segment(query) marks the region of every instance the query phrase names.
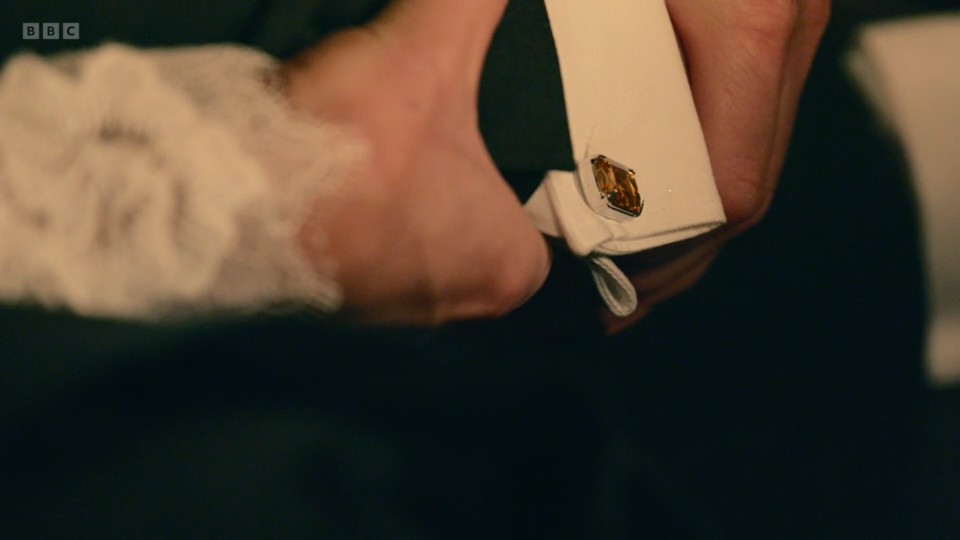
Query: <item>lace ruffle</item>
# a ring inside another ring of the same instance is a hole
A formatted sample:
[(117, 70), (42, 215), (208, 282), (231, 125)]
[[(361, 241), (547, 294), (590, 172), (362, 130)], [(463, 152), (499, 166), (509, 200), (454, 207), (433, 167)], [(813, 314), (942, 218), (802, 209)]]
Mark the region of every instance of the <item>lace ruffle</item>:
[(276, 60), (261, 53), (232, 45), (141, 51), (119, 45), (105, 45), (94, 50), (46, 60), (30, 54), (13, 57), (0, 74), (0, 299), (66, 307), (87, 315), (152, 318), (212, 309), (251, 310), (281, 303), (304, 302), (327, 311), (337, 309), (341, 293), (332, 279), (333, 261), (311, 265), (297, 244), (295, 236), (313, 201), (339, 186), (351, 164), (363, 155), (363, 145), (339, 128), (293, 113), (281, 95)]

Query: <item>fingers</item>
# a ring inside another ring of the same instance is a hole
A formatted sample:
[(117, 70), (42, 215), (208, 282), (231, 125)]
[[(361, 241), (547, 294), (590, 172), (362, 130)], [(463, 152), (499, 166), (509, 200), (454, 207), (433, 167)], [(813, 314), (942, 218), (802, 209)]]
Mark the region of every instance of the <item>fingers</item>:
[(604, 307), (601, 313), (601, 320), (607, 330), (608, 335), (612, 335), (625, 329), (649, 314), (654, 306), (687, 290), (699, 281), (710, 267), (718, 252), (714, 251), (694, 261), (688, 266), (671, 268), (670, 277), (657, 287), (643, 292), (638, 291), (639, 301), (637, 309), (634, 313), (623, 318), (617, 317)]
[(692, 250), (669, 264), (631, 275), (630, 280), (641, 299), (657, 298), (660, 291), (668, 289), (673, 282), (693, 268), (702, 266), (705, 262), (712, 261), (719, 252), (720, 246), (711, 242)]
[[(457, 207), (435, 208), (423, 226), (432, 230), (435, 237), (424, 244), (424, 249), (437, 250), (436, 256), (429, 258), (439, 264), (431, 269), (430, 275), (446, 277), (435, 280), (432, 301), (436, 308), (435, 322), (475, 318), (500, 317), (520, 306), (542, 286), (550, 269), (549, 251), (543, 237), (531, 223), (515, 195), (490, 160), (482, 169), (484, 175), (475, 182), (461, 183), (459, 188), (468, 203)], [(421, 197), (427, 199), (437, 197), (426, 191)], [(453, 235), (452, 242), (440, 237)]]
[(637, 310), (626, 317), (618, 317), (605, 308), (602, 310), (600, 318), (608, 336), (614, 335), (624, 330), (638, 322), (648, 315), (651, 310), (651, 306), (638, 306)]
[(777, 138), (774, 144), (774, 151), (768, 172), (768, 177), (776, 178), (781, 171), (787, 152), (798, 105), (804, 85), (814, 59), (821, 38), (830, 18), (831, 6), (830, 0), (802, 0), (797, 25), (792, 36), (786, 61), (778, 122)]
[(689, 289), (699, 281), (704, 276), (718, 254), (714, 252), (696, 262), (660, 288), (640, 298), (640, 305), (652, 307)]
[[(631, 282), (637, 291), (638, 299), (638, 308), (633, 314), (622, 318), (615, 316), (606, 307), (601, 310), (601, 319), (610, 336), (630, 326), (647, 315), (654, 306), (682, 292), (693, 285), (701, 278), (717, 255), (722, 245), (722, 238), (715, 235), (709, 235), (694, 240), (651, 251), (652, 258), (643, 257), (646, 253), (624, 259), (618, 262), (628, 273)], [(664, 262), (661, 257), (673, 257)]]
[(775, 181), (769, 176), (770, 161), (777, 136), (786, 59), (797, 14), (795, 2), (786, 0), (671, 0), (668, 6), (688, 62), (691, 88), (703, 129), (721, 198), (731, 227), (752, 225), (763, 215), (772, 195)]
[(666, 0), (679, 39), (688, 71), (691, 87), (728, 224), (710, 235), (627, 259), (624, 266), (638, 292), (640, 307), (637, 314), (619, 320), (606, 311), (602, 317), (610, 333), (621, 330), (644, 316), (650, 307), (682, 292), (697, 282), (707, 270), (723, 243), (758, 222), (770, 204), (786, 154), (801, 92), (830, 13), (830, 0)]
[[(515, 232), (519, 239), (511, 242), (511, 246), (503, 251), (503, 257), (491, 265), (485, 278), (472, 280), (472, 284), (461, 297), (455, 293), (455, 287), (440, 291), (430, 323), (434, 325), (455, 321), (483, 318), (500, 318), (522, 306), (543, 286), (550, 269), (550, 257), (545, 241), (536, 229), (529, 229), (518, 222)], [(476, 283), (485, 284), (478, 287)]]

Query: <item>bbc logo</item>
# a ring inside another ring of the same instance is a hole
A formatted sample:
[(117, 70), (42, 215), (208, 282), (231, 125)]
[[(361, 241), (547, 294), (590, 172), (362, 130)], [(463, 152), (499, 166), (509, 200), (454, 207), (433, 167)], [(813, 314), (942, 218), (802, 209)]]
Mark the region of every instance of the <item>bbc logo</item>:
[[(40, 23), (23, 23), (23, 40), (35, 40), (39, 39), (50, 40), (57, 40), (61, 39), (68, 40), (79, 40), (79, 23)], [(62, 27), (62, 39), (61, 36), (61, 25)]]

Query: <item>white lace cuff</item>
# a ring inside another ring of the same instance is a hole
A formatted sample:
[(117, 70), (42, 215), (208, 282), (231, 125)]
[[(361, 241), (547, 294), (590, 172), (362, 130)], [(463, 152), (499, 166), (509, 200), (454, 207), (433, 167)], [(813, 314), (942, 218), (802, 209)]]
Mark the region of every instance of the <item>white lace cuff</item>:
[(50, 59), (28, 54), (12, 57), (0, 75), (0, 300), (62, 306), (87, 315), (149, 319), (207, 310), (254, 310), (278, 304), (303, 303), (331, 312), (341, 301), (331, 265), (310, 264), (296, 242), (296, 233), (314, 201), (339, 185), (350, 165), (363, 155), (364, 147), (343, 130), (292, 112), (281, 94), (276, 59), (235, 45), (140, 51), (119, 45), (106, 45), (93, 50)]

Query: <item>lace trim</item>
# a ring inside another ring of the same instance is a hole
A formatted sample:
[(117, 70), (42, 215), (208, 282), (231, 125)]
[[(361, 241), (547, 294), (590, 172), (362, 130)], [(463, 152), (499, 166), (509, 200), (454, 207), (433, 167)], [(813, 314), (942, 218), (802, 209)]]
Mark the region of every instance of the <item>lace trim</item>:
[(212, 309), (249, 310), (287, 302), (306, 303), (330, 312), (340, 304), (340, 291), (333, 279), (333, 260), (311, 265), (296, 243), (296, 233), (313, 201), (340, 185), (351, 165), (364, 155), (364, 146), (344, 130), (291, 112), (278, 87), (277, 60), (237, 45), (140, 51), (121, 45), (106, 45), (93, 50), (50, 59), (28, 54), (11, 58), (0, 78), (0, 300), (35, 301), (48, 306), (65, 306), (87, 315), (152, 318)]

